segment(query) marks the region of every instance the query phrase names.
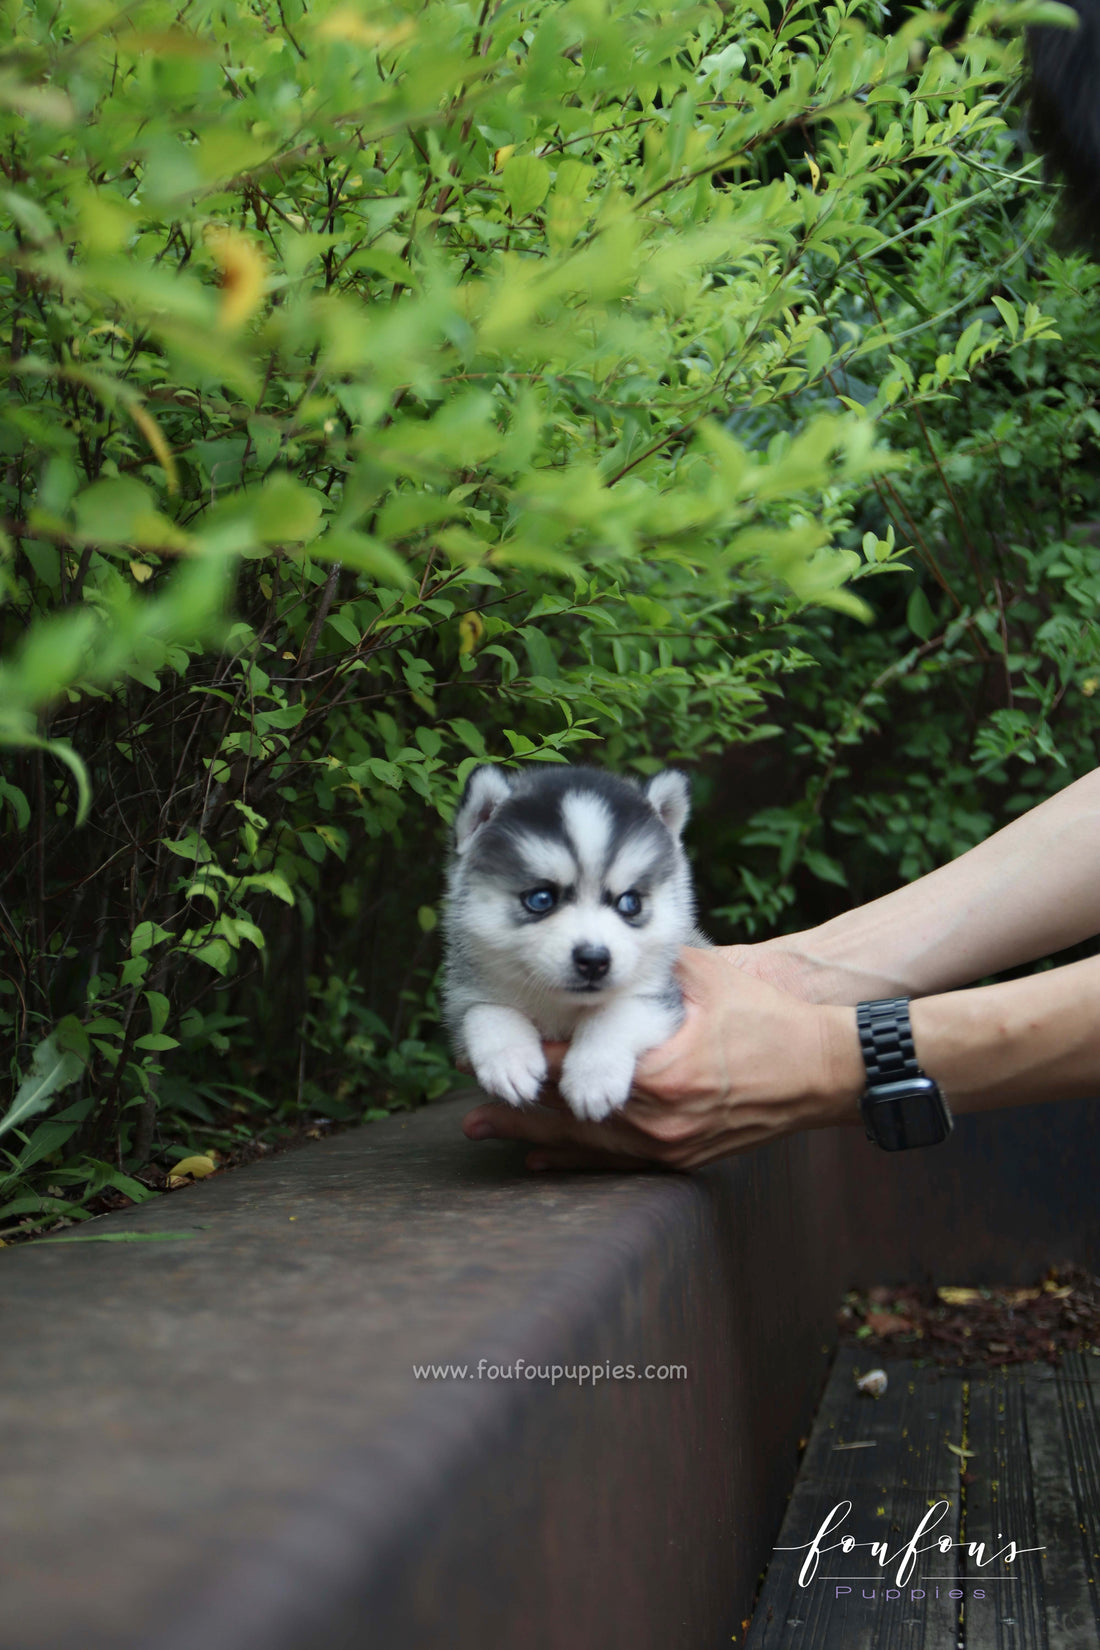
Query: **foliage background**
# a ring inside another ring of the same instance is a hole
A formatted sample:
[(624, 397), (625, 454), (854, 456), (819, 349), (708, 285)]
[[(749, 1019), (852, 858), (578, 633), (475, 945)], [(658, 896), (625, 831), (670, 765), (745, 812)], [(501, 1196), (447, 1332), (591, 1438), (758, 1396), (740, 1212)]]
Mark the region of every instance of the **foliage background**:
[(0, 412), (0, 827), (0, 1010), (12, 1097), (0, 1124), (0, 1223), (31, 1230), (147, 1194), (174, 1160), (418, 1103), (452, 1081), (437, 1022), (435, 914), (446, 821), (469, 766), (481, 758), (588, 759), (643, 773), (674, 759), (696, 775), (695, 858), (716, 939), (802, 926), (951, 857), (1097, 760), (1097, 270), (1051, 247), (1051, 201), (1016, 112), (1020, 24), (1057, 6), (978, 7), (961, 37), (928, 12), (900, 21), (873, 3), (579, 0), (185, 3), (169, 28), (153, 3), (5, 0), (0, 79), (0, 338), (6, 365)]

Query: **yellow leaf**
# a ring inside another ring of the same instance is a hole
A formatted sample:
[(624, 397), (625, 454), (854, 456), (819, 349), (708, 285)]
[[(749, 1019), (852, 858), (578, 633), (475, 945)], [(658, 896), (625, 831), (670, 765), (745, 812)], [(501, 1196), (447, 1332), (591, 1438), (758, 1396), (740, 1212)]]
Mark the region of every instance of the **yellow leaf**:
[(226, 330), (239, 328), (254, 314), (261, 302), (267, 273), (266, 259), (256, 244), (237, 230), (221, 225), (213, 225), (207, 229), (205, 239), (220, 272), (219, 324)]
[(499, 172), (513, 153), (515, 148), (514, 143), (500, 147), (494, 152), (493, 166), (493, 170)]
[(948, 1443), (946, 1447), (961, 1459), (968, 1459), (974, 1457), (978, 1452), (966, 1449), (960, 1446)]
[(165, 474), (169, 493), (178, 492), (178, 476), (174, 458), (157, 423), (142, 404), (132, 401), (125, 401), (123, 405), (148, 442)]
[(411, 19), (393, 24), (370, 22), (351, 6), (339, 6), (323, 20), (316, 31), (320, 38), (341, 40), (368, 47), (386, 49), (402, 43), (415, 33), (415, 24)]
[(167, 1176), (167, 1187), (172, 1188), (185, 1184), (190, 1180), (204, 1178), (216, 1171), (217, 1166), (212, 1157), (204, 1155), (193, 1155), (178, 1162)]
[(459, 648), (460, 654), (469, 654), (475, 651), (484, 634), (484, 624), (479, 614), (475, 611), (469, 611), (460, 617), (459, 622), (460, 644)]
[(981, 1291), (974, 1288), (946, 1286), (937, 1289), (937, 1294), (940, 1300), (946, 1304), (960, 1306), (980, 1303), (983, 1298)]
[(92, 337), (105, 334), (118, 338), (126, 344), (132, 343), (132, 336), (116, 323), (112, 322), (105, 322), (87, 331), (87, 336)]
[(821, 174), (820, 169), (813, 158), (807, 153), (805, 157), (807, 161), (811, 176), (811, 186), (813, 191), (816, 191), (821, 179)]
[(152, 576), (153, 570), (148, 564), (132, 559), (129, 564), (130, 570), (136, 582), (143, 584)]

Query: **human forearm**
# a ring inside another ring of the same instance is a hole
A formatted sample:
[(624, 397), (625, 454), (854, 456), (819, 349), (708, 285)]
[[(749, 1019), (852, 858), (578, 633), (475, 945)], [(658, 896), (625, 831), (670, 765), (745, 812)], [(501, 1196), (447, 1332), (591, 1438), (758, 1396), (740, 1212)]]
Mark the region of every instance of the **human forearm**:
[(811, 930), (771, 941), (752, 950), (770, 953), (769, 979), (807, 999), (820, 1002), (847, 1003), (894, 995), (920, 996), (945, 990), (1053, 952), (1100, 932), (1100, 769), (1074, 783), (959, 858), (907, 886)]
[(955, 1112), (965, 1113), (1034, 1102), (1100, 1096), (1100, 956), (1010, 982), (916, 999), (910, 1006), (916, 1056), (923, 1069), (939, 1083)]

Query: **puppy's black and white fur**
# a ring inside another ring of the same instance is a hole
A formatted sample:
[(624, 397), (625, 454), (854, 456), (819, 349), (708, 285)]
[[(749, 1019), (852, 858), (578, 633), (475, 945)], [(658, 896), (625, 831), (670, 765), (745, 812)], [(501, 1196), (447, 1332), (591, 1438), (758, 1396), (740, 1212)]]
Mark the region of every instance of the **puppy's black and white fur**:
[(672, 967), (681, 945), (709, 943), (694, 928), (694, 895), (681, 835), (689, 814), (689, 787), (684, 774), (666, 769), (643, 784), (586, 767), (533, 764), (516, 771), (486, 764), (471, 773), (456, 815), (445, 912), (444, 1011), (457, 1056), (468, 1058), (483, 1089), (518, 1106), (535, 1101), (547, 1072), (542, 1039), (570, 1041), (558, 1086), (577, 1116), (600, 1120), (627, 1100), (637, 1058), (673, 1034), (684, 1014)]

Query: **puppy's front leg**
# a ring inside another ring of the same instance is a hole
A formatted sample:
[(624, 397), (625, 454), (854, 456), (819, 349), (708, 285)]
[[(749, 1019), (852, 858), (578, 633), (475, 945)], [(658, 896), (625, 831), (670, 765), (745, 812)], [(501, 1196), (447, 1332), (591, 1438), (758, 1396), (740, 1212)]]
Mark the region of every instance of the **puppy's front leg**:
[(462, 1023), (462, 1031), (468, 1054), (479, 1084), (488, 1092), (518, 1106), (535, 1102), (547, 1069), (538, 1031), (520, 1012), (508, 1007), (490, 1004), (479, 1004), (467, 1010)]
[(628, 1100), (637, 1057), (669, 1037), (683, 1018), (679, 998), (625, 998), (587, 1016), (578, 1026), (563, 1062), (559, 1088), (576, 1116), (599, 1122)]

